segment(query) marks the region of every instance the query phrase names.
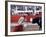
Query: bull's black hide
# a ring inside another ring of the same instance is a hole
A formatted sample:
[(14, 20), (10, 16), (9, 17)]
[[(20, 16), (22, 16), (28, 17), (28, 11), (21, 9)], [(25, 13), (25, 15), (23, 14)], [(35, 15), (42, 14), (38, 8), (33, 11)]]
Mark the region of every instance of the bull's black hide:
[(38, 25), (38, 27), (39, 25), (41, 30), (42, 26), (42, 19), (40, 18), (36, 18), (34, 19), (33, 19), (32, 23), (37, 23)]

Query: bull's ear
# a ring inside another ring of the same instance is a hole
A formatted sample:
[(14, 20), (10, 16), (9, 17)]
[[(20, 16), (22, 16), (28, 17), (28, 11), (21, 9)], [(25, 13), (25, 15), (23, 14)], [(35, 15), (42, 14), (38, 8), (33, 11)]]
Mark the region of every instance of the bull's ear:
[(37, 19), (36, 18), (32, 20), (32, 23), (37, 23)]

